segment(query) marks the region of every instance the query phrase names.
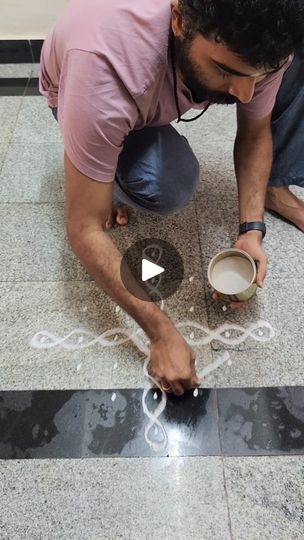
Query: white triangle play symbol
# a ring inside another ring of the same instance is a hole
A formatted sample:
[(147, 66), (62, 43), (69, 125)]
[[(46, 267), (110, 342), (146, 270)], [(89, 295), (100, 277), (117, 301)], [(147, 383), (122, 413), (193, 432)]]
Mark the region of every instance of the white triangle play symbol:
[(146, 259), (142, 259), (142, 280), (143, 282), (148, 280), (164, 272), (166, 270), (165, 269)]

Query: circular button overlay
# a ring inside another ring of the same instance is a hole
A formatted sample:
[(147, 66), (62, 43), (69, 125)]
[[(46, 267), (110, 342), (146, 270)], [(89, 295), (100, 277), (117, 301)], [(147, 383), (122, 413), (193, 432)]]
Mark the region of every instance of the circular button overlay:
[(156, 302), (164, 300), (174, 294), (180, 286), (184, 276), (184, 266), (183, 261), (179, 253), (175, 247), (166, 241), (154, 238), (140, 239), (126, 251), (122, 259), (120, 271), (121, 275), (121, 279), (125, 287), (132, 295), (141, 300), (146, 301)]

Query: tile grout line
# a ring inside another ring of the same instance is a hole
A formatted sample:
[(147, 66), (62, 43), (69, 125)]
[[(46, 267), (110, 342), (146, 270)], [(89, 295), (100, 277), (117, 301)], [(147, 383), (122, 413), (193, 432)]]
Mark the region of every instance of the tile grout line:
[[(200, 260), (202, 269), (203, 271), (204, 264), (202, 248), (199, 227), (199, 222), (197, 209), (196, 198), (196, 196), (194, 202), (194, 207), (196, 219), (196, 228), (198, 239), (199, 248), (200, 256)], [(203, 281), (204, 291), (204, 295), (206, 311), (208, 326), (210, 323), (207, 306), (207, 294), (205, 284), (205, 275)]]
[(2, 171), (4, 167), (9, 150), (10, 144), (12, 143), (10, 143), (5, 144), (4, 142), (3, 146), (6, 146), (6, 151), (5, 149), (3, 159), (0, 169), (0, 177), (2, 172)]
[[(200, 257), (202, 269), (203, 270), (204, 265), (204, 261), (202, 248), (201, 237), (199, 229), (199, 222), (197, 208), (197, 202), (195, 197), (194, 204), (195, 214), (196, 218), (196, 222), (198, 238), (199, 245)], [(206, 277), (204, 276), (203, 282), (204, 294), (205, 306), (207, 322), (209, 329), (210, 327), (211, 321), (210, 319), (208, 307), (207, 289), (206, 286)], [(209, 346), (210, 351), (212, 360), (214, 357), (214, 355), (212, 347), (212, 343), (210, 343)]]
[(10, 146), (13, 141), (13, 138), (18, 121), (22, 105), (23, 105), (24, 95), (24, 91), (21, 97), (20, 102), (20, 103), (19, 107), (17, 111), (16, 118), (12, 131), (12, 134), (8, 142), (8, 146)]
[(227, 487), (225, 469), (225, 464), (224, 457), (222, 454), (221, 458), (222, 464), (222, 469), (224, 486), (225, 496), (227, 508), (228, 519), (228, 523), (231, 540), (234, 540), (234, 538), (232, 530), (232, 523), (230, 511), (229, 498)]
[[(0, 173), (1, 175), (4, 165), (4, 164), (6, 161), (7, 156), (11, 146), (13, 137), (15, 131), (19, 116), (23, 101), (24, 96), (24, 92), (21, 97), (20, 102), (19, 109), (17, 110), (16, 119), (12, 132), (11, 136), (8, 141), (6, 145), (7, 146), (3, 161), (0, 169)], [(10, 204), (12, 203), (8, 203), (6, 204)]]
[(35, 60), (34, 59), (34, 55), (32, 45), (32, 41), (30, 40), (28, 40), (30, 52), (32, 60), (32, 64), (33, 64)]
[(218, 390), (216, 386), (215, 388), (216, 404), (216, 414), (218, 433), (220, 449), (220, 454), (222, 466), (223, 481), (224, 487), (225, 497), (227, 510), (229, 531), (231, 540), (235, 540), (234, 539), (232, 531), (232, 524), (230, 512), (229, 499), (226, 481), (225, 469), (224, 454), (223, 456), (222, 444), (221, 433), (219, 421), (219, 409), (218, 394)]

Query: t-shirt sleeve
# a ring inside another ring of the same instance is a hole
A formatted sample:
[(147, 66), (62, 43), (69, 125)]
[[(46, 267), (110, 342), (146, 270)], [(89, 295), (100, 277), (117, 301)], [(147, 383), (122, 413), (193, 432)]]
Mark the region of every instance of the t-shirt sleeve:
[(256, 84), (256, 89), (252, 100), (247, 104), (237, 104), (238, 109), (248, 117), (255, 119), (263, 118), (271, 114), (275, 104), (277, 95), (283, 79), (284, 74), (291, 64), (293, 60), (293, 56), (291, 56), (287, 64), (274, 74), (269, 75), (262, 81)]
[(136, 105), (132, 97), (116, 74), (107, 58), (97, 54), (77, 49), (73, 49), (68, 52), (63, 63), (60, 81), (58, 99), (58, 119), (66, 153), (76, 168), (85, 175), (98, 181), (109, 182), (114, 180), (119, 155), (122, 149), (125, 138), (133, 128), (136, 121), (137, 113)]

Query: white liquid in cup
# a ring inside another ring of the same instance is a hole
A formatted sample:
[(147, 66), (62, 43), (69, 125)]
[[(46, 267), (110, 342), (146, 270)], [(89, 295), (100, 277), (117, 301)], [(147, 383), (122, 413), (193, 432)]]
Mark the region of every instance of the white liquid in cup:
[(232, 295), (238, 294), (245, 291), (250, 285), (254, 277), (254, 271), (251, 262), (246, 258), (239, 256), (229, 256), (218, 261), (213, 268), (212, 273), (212, 284), (215, 290), (223, 294)]

